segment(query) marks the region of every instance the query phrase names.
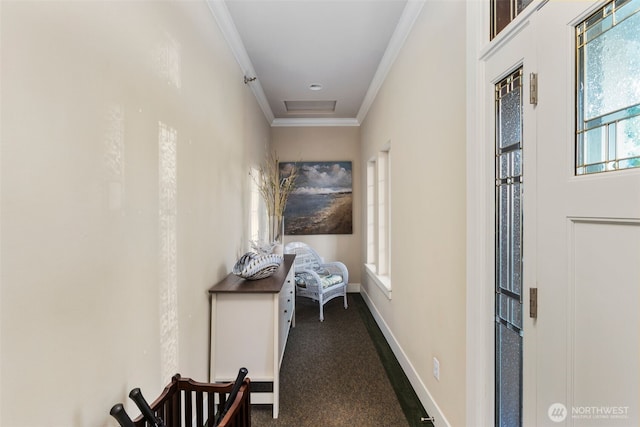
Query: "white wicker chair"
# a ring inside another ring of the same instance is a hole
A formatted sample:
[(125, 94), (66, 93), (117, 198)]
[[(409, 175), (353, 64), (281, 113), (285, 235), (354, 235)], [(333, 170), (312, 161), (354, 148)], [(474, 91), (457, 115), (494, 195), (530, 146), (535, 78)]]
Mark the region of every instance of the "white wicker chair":
[(348, 308), (347, 299), (348, 270), (344, 264), (340, 262), (325, 262), (316, 251), (306, 244), (301, 242), (292, 242), (285, 245), (285, 253), (296, 255), (294, 266), (296, 279), (296, 295), (306, 297), (318, 302), (320, 311), (319, 320), (324, 321), (323, 307), (327, 302), (334, 298), (342, 296), (344, 301), (344, 309)]

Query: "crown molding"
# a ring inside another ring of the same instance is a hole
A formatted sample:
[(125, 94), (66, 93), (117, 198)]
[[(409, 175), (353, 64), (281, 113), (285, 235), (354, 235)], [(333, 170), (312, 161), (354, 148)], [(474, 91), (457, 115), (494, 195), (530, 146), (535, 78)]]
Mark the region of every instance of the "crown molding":
[(425, 0), (409, 0), (406, 5), (400, 18), (397, 26), (391, 38), (374, 76), (359, 110), (356, 118), (359, 123), (362, 123), (368, 112), (402, 47), (423, 7)]
[(275, 118), (271, 123), (271, 127), (314, 127), (325, 126), (329, 127), (352, 126), (361, 126), (357, 119), (351, 118)]
[[(408, 0), (394, 32), (391, 38), (361, 105), (356, 118), (333, 119), (321, 118), (307, 118), (301, 119), (275, 118), (259, 80), (248, 83), (255, 97), (267, 120), (273, 127), (296, 126), (359, 126), (366, 116), (397, 56), (423, 7), (425, 0)], [(250, 77), (255, 77), (256, 73), (224, 0), (205, 0), (209, 7), (245, 76)]]
[[(256, 73), (239, 34), (237, 30), (224, 0), (206, 0), (207, 4), (213, 15), (223, 35), (230, 47), (236, 60), (242, 69), (243, 77), (255, 77)], [(257, 79), (251, 82), (246, 83), (251, 89), (268, 122), (272, 123), (274, 119), (274, 115), (268, 102), (260, 81)]]

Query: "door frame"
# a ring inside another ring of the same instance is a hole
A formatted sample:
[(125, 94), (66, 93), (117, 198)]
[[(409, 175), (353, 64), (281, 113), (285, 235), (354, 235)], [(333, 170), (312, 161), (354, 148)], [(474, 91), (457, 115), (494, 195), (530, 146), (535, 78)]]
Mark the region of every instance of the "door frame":
[[(493, 91), (488, 91), (485, 68), (485, 61), (498, 51), (528, 25), (531, 16), (545, 4), (548, 0), (535, 0), (491, 42), (487, 41), (489, 33), (489, 1), (468, 1), (467, 6), (467, 108), (466, 114), (467, 134), (467, 198), (467, 234), (466, 351), (466, 425), (494, 425), (494, 383), (495, 379), (494, 336), (494, 296), (495, 291), (494, 274), (495, 245), (493, 233), (487, 233), (495, 226), (494, 145), (494, 140), (489, 144), (486, 136), (494, 132), (486, 125), (492, 122), (495, 113), (488, 99), (492, 99)], [(528, 293), (525, 289), (532, 285), (523, 278), (523, 308), (528, 307)], [(523, 94), (527, 94), (529, 82), (525, 75)], [(525, 408), (522, 416), (526, 426), (528, 416)], [(534, 179), (526, 178), (528, 191)], [(523, 312), (524, 321), (528, 320), (528, 309)], [(536, 337), (527, 337), (528, 342)], [(525, 224), (529, 225), (530, 217)]]
[[(494, 299), (494, 236), (486, 230), (493, 230), (495, 213), (493, 140), (489, 141), (494, 130), (487, 128), (493, 121), (492, 95), (487, 88), (486, 60), (494, 55), (532, 21), (536, 19), (535, 15), (549, 0), (535, 0), (491, 42), (487, 42), (489, 31), (489, 1), (468, 1), (467, 8), (467, 164), (467, 263), (466, 324), (467, 328), (466, 353), (466, 425), (494, 425)], [(525, 256), (530, 272), (533, 265), (533, 276), (525, 271), (523, 286), (523, 296), (524, 322), (529, 321), (527, 288), (535, 286), (536, 253), (527, 252)], [(527, 384), (524, 385), (523, 425), (536, 424), (536, 395), (527, 395)], [(528, 199), (535, 193), (536, 169), (530, 162), (525, 165), (525, 185)], [(529, 216), (525, 218), (525, 247), (536, 247), (530, 240), (536, 238), (535, 219)], [(526, 336), (525, 357), (536, 357), (526, 347), (532, 347), (536, 352), (536, 333)], [(535, 364), (523, 365), (523, 382), (528, 378), (536, 378)], [(598, 0), (582, 12), (584, 18), (604, 4), (607, 0)], [(528, 79), (525, 73), (525, 96), (528, 89)], [(529, 146), (536, 144), (534, 140), (529, 142)], [(582, 17), (575, 17), (578, 22)]]

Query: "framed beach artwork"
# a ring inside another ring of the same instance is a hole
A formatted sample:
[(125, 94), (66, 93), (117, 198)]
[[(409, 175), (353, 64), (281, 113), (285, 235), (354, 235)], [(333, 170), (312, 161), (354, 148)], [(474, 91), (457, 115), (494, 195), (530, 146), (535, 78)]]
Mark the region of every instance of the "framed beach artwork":
[(284, 214), (284, 235), (347, 234), (352, 234), (353, 230), (352, 222), (353, 212), (352, 185), (352, 161), (335, 161), (333, 162), (280, 162), (280, 177), (286, 177), (293, 166), (297, 167), (298, 171), (294, 190), (289, 196)]

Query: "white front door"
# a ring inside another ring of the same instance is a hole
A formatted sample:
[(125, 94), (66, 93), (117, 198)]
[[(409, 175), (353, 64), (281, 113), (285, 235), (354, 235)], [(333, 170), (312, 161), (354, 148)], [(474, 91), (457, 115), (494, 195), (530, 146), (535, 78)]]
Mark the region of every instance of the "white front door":
[[(538, 318), (534, 324), (536, 339), (535, 359), (525, 361), (535, 373), (535, 393), (524, 402), (525, 408), (535, 408), (535, 426), (636, 426), (640, 424), (638, 413), (640, 372), (639, 334), (640, 274), (640, 168), (576, 176), (576, 42), (575, 27), (605, 3), (549, 1), (535, 16), (537, 66), (539, 93), (535, 114), (537, 186), (535, 216), (536, 250), (535, 285), (538, 289)], [(617, 77), (605, 72), (600, 81)], [(608, 54), (594, 49), (589, 55)], [(623, 64), (608, 64), (614, 68)], [(635, 134), (637, 144), (640, 133)]]
[[(488, 112), (493, 110), (493, 87), (501, 79), (521, 66), (523, 76), (522, 167), (523, 171), (522, 296), (523, 307), (522, 422), (525, 426), (639, 426), (640, 335), (640, 168), (576, 176), (576, 45), (575, 26), (605, 3), (549, 1), (528, 17), (501, 47), (493, 50), (483, 58)], [(529, 104), (529, 75), (535, 72), (538, 82), (537, 105)], [(529, 317), (529, 288), (537, 288), (537, 319)], [(495, 118), (487, 113), (488, 145), (495, 140)], [(635, 137), (640, 138), (640, 128)]]

